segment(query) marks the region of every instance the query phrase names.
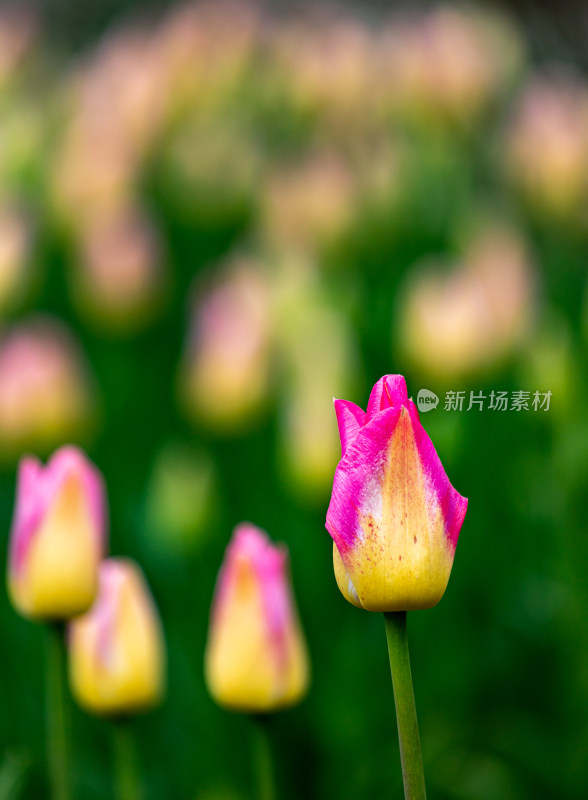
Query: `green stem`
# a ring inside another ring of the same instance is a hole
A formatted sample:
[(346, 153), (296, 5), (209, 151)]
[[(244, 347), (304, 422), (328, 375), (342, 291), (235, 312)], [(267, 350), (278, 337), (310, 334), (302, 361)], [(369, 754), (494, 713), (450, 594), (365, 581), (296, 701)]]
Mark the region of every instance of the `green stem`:
[(254, 727), (253, 744), (253, 758), (257, 790), (255, 796), (256, 800), (275, 800), (276, 795), (275, 790), (271, 750), (268, 726), (268, 719), (261, 715), (253, 716)]
[(48, 628), (47, 681), (47, 752), (51, 800), (70, 800), (71, 794), (69, 767), (69, 755), (68, 724), (66, 708), (65, 684), (65, 658), (64, 629), (61, 624), (50, 624)]
[(112, 724), (113, 745), (114, 753), (115, 795), (116, 800), (143, 800), (144, 795), (143, 788), (139, 775), (137, 754), (134, 739), (127, 720), (115, 720)]
[(406, 626), (406, 612), (390, 612), (384, 614), (391, 672), (394, 692), (402, 768), (405, 796), (406, 800), (426, 800), (426, 793), (418, 726), (411, 673)]

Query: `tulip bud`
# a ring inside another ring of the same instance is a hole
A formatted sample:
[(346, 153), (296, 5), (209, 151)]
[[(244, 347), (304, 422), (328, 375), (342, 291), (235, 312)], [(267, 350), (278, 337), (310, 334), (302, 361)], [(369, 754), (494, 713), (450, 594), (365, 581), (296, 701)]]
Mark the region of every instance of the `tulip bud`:
[(402, 611), (432, 607), (441, 599), (449, 579), (459, 533), (467, 508), (467, 500), (457, 493), (450, 483), (432, 443), (421, 424), (415, 404), (408, 399), (405, 380), (401, 375), (386, 375), (372, 389), (366, 413), (350, 401), (334, 400), (342, 446), (342, 457), (335, 473), (332, 496), (327, 515), (326, 526), (334, 541), (334, 568), (339, 589), (350, 603), (370, 611)]
[(134, 331), (149, 322), (160, 306), (165, 294), (165, 275), (161, 260), (161, 249), (156, 230), (140, 211), (129, 206), (90, 216), (80, 232), (78, 268), (73, 286), (75, 299), (83, 312), (98, 326), (124, 332)]
[(588, 91), (583, 82), (558, 75), (534, 79), (523, 92), (517, 103), (506, 137), (505, 164), (507, 172), (514, 185), (536, 212), (564, 220), (583, 218), (587, 193), (585, 176), (588, 165)]
[(103, 482), (100, 473), (77, 448), (66, 446), (57, 451), (44, 467), (35, 457), (26, 456), (20, 461), (16, 505), (11, 532), (8, 583), (11, 600), (19, 612), (30, 618), (55, 620), (68, 618), (86, 611), (93, 602), (97, 590), (98, 566), (103, 555), (106, 539), (106, 502)]
[(131, 559), (111, 558), (104, 561), (100, 567), (98, 598), (89, 612), (69, 623), (70, 680), (73, 693), (80, 705), (92, 713), (107, 715), (120, 715), (146, 710), (157, 705), (163, 697), (165, 685), (165, 649), (159, 617), (140, 568)]
[(205, 660), (206, 679), (210, 693), (220, 705), (237, 711), (268, 712), (296, 704), (307, 691), (309, 680), (309, 666), (306, 646), (298, 619), (287, 573), (287, 549), (282, 545), (273, 545), (265, 533), (251, 524), (243, 523), (235, 529), (232, 540), (227, 548), (217, 583)]
[(435, 380), (463, 380), (464, 376), (493, 370), (527, 338), (533, 324), (535, 299), (533, 267), (525, 243), (513, 232), (500, 226), (490, 226), (478, 232), (467, 248), (463, 262), (450, 271), (426, 265), (410, 275), (399, 309), (400, 328), (395, 334), (406, 356), (422, 371)]
[(4, 332), (0, 339), (0, 460), (9, 459), (29, 449), (46, 452), (65, 441), (79, 438), (92, 424), (95, 409), (92, 382), (83, 354), (68, 329), (56, 320), (48, 317), (35, 317), (19, 323)]
[(181, 368), (181, 388), (183, 401), (188, 412), (193, 417), (221, 430), (234, 430), (257, 413), (264, 404), (269, 388), (270, 303), (269, 288), (263, 274), (256, 265), (238, 259), (213, 286), (200, 298), (191, 323), (191, 330)]

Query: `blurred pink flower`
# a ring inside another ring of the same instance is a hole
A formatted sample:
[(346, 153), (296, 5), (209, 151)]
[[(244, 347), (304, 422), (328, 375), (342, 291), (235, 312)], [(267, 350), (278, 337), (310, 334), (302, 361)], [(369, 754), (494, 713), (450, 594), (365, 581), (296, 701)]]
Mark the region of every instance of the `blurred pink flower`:
[(194, 309), (189, 339), (183, 361), (181, 377), (184, 402), (190, 414), (220, 428), (231, 428), (250, 418), (265, 400), (269, 384), (269, 351), (270, 319), (269, 290), (263, 274), (256, 265), (238, 259), (228, 267), (209, 289), (199, 296)]
[(165, 278), (162, 264), (161, 247), (156, 231), (148, 218), (132, 207), (124, 207), (115, 212), (91, 217), (79, 234), (79, 258), (73, 273), (73, 289), (79, 305), (99, 325), (127, 331), (139, 327), (147, 321), (160, 304), (163, 297)]
[(355, 131), (373, 116), (374, 35), (366, 25), (351, 16), (325, 14), (322, 8), (307, 6), (305, 15), (288, 24), (278, 24), (271, 32), (268, 44), (276, 75), (290, 95), (295, 106), (306, 113), (319, 114), (319, 124), (333, 125), (333, 131), (337, 137), (345, 139), (349, 130)]
[(229, 94), (238, 88), (259, 42), (260, 14), (256, 4), (245, 0), (202, 0), (179, 5), (172, 9), (154, 32), (154, 41), (167, 81), (167, 92), (168, 112), (172, 120), (193, 110), (210, 110), (222, 105)]
[(93, 401), (89, 377), (79, 349), (63, 324), (49, 317), (35, 317), (15, 326), (0, 336), (0, 449), (8, 456), (29, 447), (44, 451), (66, 440), (77, 437), (84, 432), (91, 420), (93, 412)]
[(406, 353), (420, 369), (435, 378), (453, 379), (490, 368), (519, 346), (530, 330), (534, 315), (534, 280), (530, 259), (524, 244), (513, 231), (498, 227), (490, 227), (478, 233), (469, 246), (461, 263), (451, 270), (431, 266), (416, 270), (409, 277), (400, 301), (399, 330), (401, 343)]
[(537, 77), (527, 87), (520, 98), (512, 118), (506, 141), (506, 168), (513, 183), (524, 195), (531, 206), (555, 215), (583, 220), (588, 203), (588, 87), (578, 80), (563, 77), (563, 72), (562, 77), (549, 79)]
[(334, 152), (325, 151), (315, 153), (295, 164), (282, 164), (270, 169), (261, 190), (261, 217), (262, 234), (265, 240), (283, 251), (309, 251), (313, 253), (322, 246), (332, 244), (345, 230), (352, 220), (356, 196), (354, 176), (348, 163)]
[(442, 5), (411, 19), (392, 20), (378, 43), (379, 59), (379, 79), (376, 84), (384, 104), (398, 109), (409, 116), (434, 127), (449, 121), (464, 123), (474, 118), (503, 87), (517, 69), (522, 59), (522, 45), (515, 32), (505, 19), (498, 15), (476, 10), (465, 11)]

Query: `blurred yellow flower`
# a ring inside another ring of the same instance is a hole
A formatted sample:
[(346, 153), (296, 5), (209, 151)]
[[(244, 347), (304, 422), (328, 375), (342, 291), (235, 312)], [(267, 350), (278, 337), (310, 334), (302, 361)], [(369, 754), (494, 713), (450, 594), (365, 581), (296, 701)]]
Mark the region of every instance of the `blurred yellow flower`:
[(284, 547), (273, 545), (265, 533), (249, 523), (242, 523), (235, 530), (218, 578), (205, 657), (205, 676), (210, 693), (219, 704), (235, 711), (269, 712), (298, 703), (307, 692), (309, 680), (309, 664), (306, 646), (295, 608), (287, 570), (287, 552)]
[(159, 237), (151, 221), (138, 210), (132, 207), (125, 207), (102, 214), (92, 215), (79, 232), (78, 257), (72, 277), (72, 288), (77, 304), (97, 325), (124, 332), (137, 329), (148, 322), (160, 305), (163, 298), (165, 281)]
[(73, 693), (80, 705), (90, 712), (101, 715), (123, 715), (147, 710), (161, 703), (165, 689), (165, 647), (159, 617), (140, 568), (131, 560), (111, 557), (101, 564), (98, 596), (90, 611), (70, 623), (69, 635), (70, 680)]

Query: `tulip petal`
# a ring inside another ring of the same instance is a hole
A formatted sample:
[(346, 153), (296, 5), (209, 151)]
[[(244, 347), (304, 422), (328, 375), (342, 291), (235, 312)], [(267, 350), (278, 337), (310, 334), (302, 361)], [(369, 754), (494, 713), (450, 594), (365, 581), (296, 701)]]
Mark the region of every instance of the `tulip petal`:
[(335, 576), (338, 587), (345, 598), (353, 605), (359, 608), (363, 608), (356, 589), (345, 566), (335, 543), (333, 541), (333, 561)]
[(89, 512), (93, 521), (100, 551), (103, 552), (106, 536), (106, 505), (104, 485), (101, 475), (78, 448), (71, 446), (65, 446), (56, 452), (44, 467), (38, 459), (29, 456), (22, 459), (19, 466), (17, 498), (11, 537), (11, 555), (10, 560), (11, 570), (18, 573), (21, 569), (31, 542), (43, 519), (68, 477), (73, 473), (79, 476), (86, 494)]
[(415, 439), (424, 473), (427, 477), (430, 496), (428, 500), (432, 503), (438, 503), (442, 511), (446, 536), (455, 550), (467, 509), (468, 500), (459, 494), (451, 484), (430, 438), (420, 423), (417, 409), (413, 402), (409, 408), (412, 420)]
[(327, 528), (344, 560), (347, 553), (363, 540), (362, 518), (366, 510), (378, 515), (381, 504), (380, 480), (390, 437), (396, 427), (400, 414), (400, 408), (389, 408), (377, 415), (377, 421), (371, 420), (365, 425), (351, 443), (336, 469), (331, 500), (327, 514)]
[(374, 415), (387, 408), (394, 407), (399, 407), (406, 404), (408, 399), (405, 378), (401, 375), (385, 375), (374, 386), (371, 392), (367, 408), (367, 417), (370, 418)]
[(349, 401), (334, 399), (334, 404), (339, 430), (342, 454), (343, 456), (348, 446), (365, 422), (367, 418), (366, 413), (355, 404)]

